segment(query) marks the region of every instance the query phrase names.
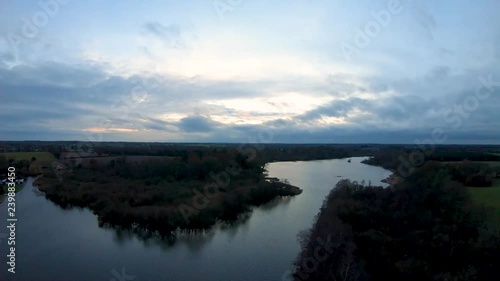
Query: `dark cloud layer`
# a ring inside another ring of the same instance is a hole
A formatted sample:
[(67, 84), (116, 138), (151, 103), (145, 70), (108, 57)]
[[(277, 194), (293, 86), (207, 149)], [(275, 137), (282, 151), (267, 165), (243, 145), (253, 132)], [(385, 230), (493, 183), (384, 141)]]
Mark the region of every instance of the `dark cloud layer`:
[(189, 132), (202, 132), (204, 133), (213, 131), (217, 124), (217, 123), (206, 117), (200, 116), (189, 116), (191, 117), (186, 117), (181, 119), (179, 123), (179, 127), (182, 131)]
[[(211, 112), (233, 116), (241, 114), (236, 110), (208, 104), (204, 101), (248, 97), (263, 97), (274, 90), (309, 88), (312, 82), (306, 80), (289, 85), (286, 80), (236, 81), (212, 81), (199, 78), (183, 78), (142, 73), (127, 77), (110, 74), (104, 66), (93, 64), (70, 65), (61, 63), (47, 62), (33, 66), (23, 65), (9, 68), (5, 65), (0, 67), (0, 118), (3, 124), (0, 130), (0, 139), (18, 140), (31, 139), (49, 140), (70, 139), (83, 139), (85, 130), (108, 124), (108, 127), (138, 131), (142, 135), (133, 137), (122, 131), (103, 133), (106, 141), (126, 139), (138, 140), (171, 141), (167, 133), (182, 135), (184, 141), (223, 141), (240, 142), (264, 134), (271, 137), (265, 139), (274, 142), (305, 142), (410, 143), (431, 137), (433, 129), (440, 128), (445, 132), (449, 143), (498, 143), (500, 139), (500, 112), (497, 107), (500, 102), (500, 83), (489, 87), (494, 90), (486, 100), (478, 100), (477, 107), (458, 119), (456, 112), (443, 117), (443, 113), (471, 101), (477, 87), (481, 85), (479, 78), (491, 75), (494, 81), (500, 81), (500, 72), (493, 67), (456, 74), (447, 66), (438, 66), (422, 77), (404, 80), (387, 77), (366, 77), (360, 82), (347, 75), (338, 74), (325, 77), (326, 83), (313, 86), (320, 94), (333, 96), (333, 100), (301, 114), (286, 117), (279, 114), (262, 112), (257, 108), (248, 114), (252, 116), (273, 116), (277, 119), (258, 125), (240, 125), (217, 122), (210, 116)], [(342, 118), (345, 123), (320, 123), (326, 117)], [(171, 121), (157, 117), (177, 113), (181, 118)]]

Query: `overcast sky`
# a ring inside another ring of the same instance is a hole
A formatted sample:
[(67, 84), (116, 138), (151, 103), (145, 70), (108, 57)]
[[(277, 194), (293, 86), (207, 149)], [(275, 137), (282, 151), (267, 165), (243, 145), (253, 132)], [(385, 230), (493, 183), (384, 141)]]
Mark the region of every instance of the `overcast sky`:
[(88, 140), (93, 141), (228, 142), (397, 143), (434, 142), (449, 143), (500, 143), (500, 1), (413, 1), (409, 0), (345, 1), (220, 0), (186, 1), (110, 1), (43, 0), (39, 1), (0, 1), (0, 140)]

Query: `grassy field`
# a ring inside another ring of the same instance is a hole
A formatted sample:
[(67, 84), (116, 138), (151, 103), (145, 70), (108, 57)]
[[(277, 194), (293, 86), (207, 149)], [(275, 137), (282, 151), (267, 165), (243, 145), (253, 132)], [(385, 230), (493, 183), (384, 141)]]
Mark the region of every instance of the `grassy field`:
[(4, 156), (8, 159), (15, 159), (15, 161), (26, 160), (31, 161), (32, 157), (34, 157), (39, 161), (50, 161), (55, 160), (55, 158), (53, 154), (49, 152), (8, 152), (6, 153), (0, 153), (0, 156)]
[[(471, 194), (472, 198), (476, 203), (484, 205), (488, 207), (494, 208), (496, 211), (496, 219), (499, 224), (500, 222), (500, 179), (493, 179), (492, 187), (470, 187), (469, 190)], [(478, 161), (478, 162), (487, 164), (493, 168), (500, 167), (500, 161)], [(460, 163), (460, 162), (444, 161), (441, 163), (448, 164)]]
[(496, 211), (498, 221), (500, 221), (500, 179), (495, 179), (492, 187), (482, 188), (484, 187), (474, 188), (469, 188), (473, 199), (476, 202), (495, 209)]

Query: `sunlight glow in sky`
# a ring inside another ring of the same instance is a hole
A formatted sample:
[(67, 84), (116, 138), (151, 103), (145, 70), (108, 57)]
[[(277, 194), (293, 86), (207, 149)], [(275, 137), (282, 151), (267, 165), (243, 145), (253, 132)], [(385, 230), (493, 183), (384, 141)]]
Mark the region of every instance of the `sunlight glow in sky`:
[[(190, 141), (241, 142), (259, 133), (263, 128), (272, 129), (275, 142), (371, 142), (410, 143), (430, 137), (434, 128), (444, 128), (448, 143), (500, 143), (500, 67), (500, 21), (497, 15), (500, 5), (499, 1), (413, 1), (407, 0), (347, 1), (263, 1), (106, 1), (42, 0), (38, 1), (1, 1), (0, 10), (0, 140), (86, 140), (88, 133), (101, 134), (102, 141)], [(474, 96), (477, 87), (482, 87), (490, 93), (484, 100)], [(220, 10), (215, 3), (223, 3), (227, 9)]]

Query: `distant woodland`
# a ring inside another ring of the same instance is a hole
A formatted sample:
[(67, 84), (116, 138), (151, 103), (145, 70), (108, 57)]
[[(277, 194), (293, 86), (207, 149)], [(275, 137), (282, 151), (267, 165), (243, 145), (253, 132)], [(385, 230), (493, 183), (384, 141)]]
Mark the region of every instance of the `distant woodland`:
[[(254, 206), (262, 204), (281, 196), (293, 196), (301, 193), (301, 189), (290, 184), (284, 179), (268, 178), (265, 164), (275, 161), (292, 161), (370, 156), (364, 163), (380, 166), (393, 171), (390, 188), (370, 186), (347, 180), (340, 181), (326, 198), (311, 228), (300, 234), (301, 251), (295, 262), (294, 279), (300, 280), (497, 280), (497, 270), (500, 264), (500, 201), (495, 200), (500, 194), (500, 148), (496, 146), (428, 146), (401, 145), (243, 144), (170, 144), (148, 143), (103, 143), (91, 145), (71, 142), (5, 142), (0, 145), (0, 169), (13, 165), (20, 175), (41, 175), (36, 182), (47, 198), (64, 208), (76, 206), (89, 208), (97, 215), (100, 224), (124, 228), (133, 228), (166, 235), (177, 229), (187, 230), (208, 228), (219, 221), (235, 220)], [(49, 154), (37, 154), (40, 159), (33, 157), (33, 151)]]

